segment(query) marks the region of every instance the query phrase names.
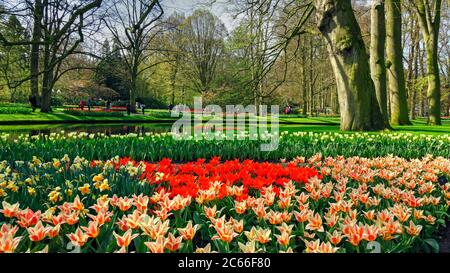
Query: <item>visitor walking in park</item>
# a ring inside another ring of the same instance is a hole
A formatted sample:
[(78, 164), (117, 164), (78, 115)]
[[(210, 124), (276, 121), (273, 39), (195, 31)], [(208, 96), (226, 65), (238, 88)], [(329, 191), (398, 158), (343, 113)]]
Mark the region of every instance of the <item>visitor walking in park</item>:
[(90, 96), (88, 99), (88, 111), (91, 111), (92, 104), (92, 100)]
[(141, 110), (143, 115), (145, 115), (145, 111), (146, 105), (142, 103), (141, 104)]
[(79, 105), (82, 112), (83, 111), (84, 111), (85, 104), (84, 100), (81, 100)]

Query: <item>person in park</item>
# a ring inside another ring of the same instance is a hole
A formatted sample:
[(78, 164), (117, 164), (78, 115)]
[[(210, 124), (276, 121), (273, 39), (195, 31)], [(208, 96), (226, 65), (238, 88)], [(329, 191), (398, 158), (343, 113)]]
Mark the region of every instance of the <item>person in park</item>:
[(146, 105), (142, 103), (140, 104), (141, 108), (142, 114), (145, 115), (145, 111)]
[(91, 111), (92, 104), (92, 100), (90, 96), (88, 99), (88, 111)]
[(127, 111), (127, 113), (130, 117), (131, 113), (131, 107), (130, 103), (127, 103), (126, 107)]
[(35, 95), (33, 95), (29, 97), (29, 99), (32, 109), (32, 110), (34, 113), (37, 107), (38, 107), (37, 103), (37, 99)]
[(111, 101), (108, 99), (106, 102), (106, 111), (112, 110), (111, 109)]
[(79, 105), (82, 112), (83, 111), (84, 111), (85, 104), (84, 100), (81, 100)]

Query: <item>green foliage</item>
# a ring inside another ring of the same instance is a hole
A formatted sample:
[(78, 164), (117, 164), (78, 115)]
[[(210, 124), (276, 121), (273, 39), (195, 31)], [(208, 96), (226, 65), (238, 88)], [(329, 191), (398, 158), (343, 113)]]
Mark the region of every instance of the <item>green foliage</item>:
[(127, 66), (124, 58), (120, 54), (118, 47), (114, 44), (111, 49), (108, 41), (106, 39), (103, 45), (102, 59), (98, 65), (95, 71), (94, 80), (97, 84), (103, 85), (115, 91), (120, 94), (120, 99), (125, 100), (129, 99), (130, 82), (129, 77), (127, 71)]
[[(5, 46), (0, 43), (0, 85), (5, 85), (3, 95), (11, 101), (26, 101), (28, 96), (28, 83), (17, 86), (17, 82), (22, 80), (28, 76), (29, 72), (29, 60), (28, 62), (29, 49), (29, 45), (9, 46)], [(3, 18), (0, 18), (0, 31), (5, 38), (10, 41), (25, 40), (30, 36), (27, 30), (21, 23), (15, 15)]]
[(0, 114), (29, 114), (31, 113), (31, 109), (30, 108), (22, 107), (0, 107)]
[(66, 114), (74, 116), (78, 116), (85, 117), (83, 116), (96, 117), (123, 117), (124, 115), (123, 113), (119, 112), (102, 112), (86, 111), (66, 110), (64, 110), (63, 113)]
[(61, 157), (61, 154), (67, 154), (73, 158), (77, 156), (85, 157), (89, 160), (98, 159), (108, 160), (112, 155), (129, 156), (137, 160), (158, 161), (168, 157), (177, 162), (184, 162), (204, 158), (208, 159), (219, 155), (223, 160), (232, 159), (252, 159), (260, 161), (277, 161), (281, 159), (291, 160), (299, 156), (310, 157), (320, 152), (323, 156), (343, 156), (347, 157), (358, 156), (372, 158), (383, 156), (394, 155), (405, 158), (420, 158), (429, 154), (436, 156), (450, 157), (450, 139), (449, 135), (435, 136), (404, 134), (387, 134), (383, 133), (372, 135), (365, 133), (348, 134), (338, 133), (284, 133), (277, 150), (269, 152), (261, 152), (261, 144), (269, 142), (265, 140), (214, 140), (175, 140), (171, 135), (163, 134), (149, 134), (143, 137), (137, 137), (136, 135), (109, 137), (96, 135), (91, 137), (86, 134), (74, 135), (66, 139), (62, 136), (48, 138), (40, 137), (27, 140), (26, 136), (16, 143), (10, 142), (6, 135), (0, 138), (1, 149), (0, 158), (8, 160), (30, 160), (30, 155), (34, 155), (46, 161)]

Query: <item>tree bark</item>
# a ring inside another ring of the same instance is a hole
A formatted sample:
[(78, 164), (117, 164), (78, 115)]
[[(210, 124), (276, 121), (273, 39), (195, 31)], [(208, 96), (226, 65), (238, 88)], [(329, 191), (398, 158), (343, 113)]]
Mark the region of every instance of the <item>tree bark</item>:
[(31, 76), (30, 83), (30, 87), (31, 95), (35, 97), (39, 105), (39, 102), (39, 55), (40, 47), (39, 43), (41, 39), (41, 22), (43, 14), (42, 5), (41, 0), (36, 0), (33, 12), (33, 20), (34, 18), (32, 37), (33, 44), (31, 45), (30, 62), (30, 72)]
[(387, 100), (386, 66), (385, 57), (386, 28), (385, 19), (385, 15), (384, 0), (373, 0), (371, 8), (371, 27), (370, 60), (371, 75), (374, 83), (376, 96), (383, 118), (386, 128), (390, 128)]
[(307, 82), (306, 75), (306, 55), (304, 51), (305, 49), (305, 47), (302, 48), (301, 56), (301, 60), (302, 64), (301, 63), (302, 73), (302, 88), (303, 106), (303, 110), (302, 112), (304, 116), (307, 116), (308, 108), (308, 96), (307, 87), (306, 80)]
[[(438, 61), (438, 41), (440, 22), (441, 7), (442, 1), (440, 0), (436, 0), (431, 3), (429, 1), (419, 0), (414, 0), (413, 4), (414, 4), (419, 19), (420, 27), (424, 39), (426, 55), (427, 56), (426, 61), (428, 85), (427, 95), (429, 111), (429, 116), (428, 121), (429, 125), (441, 125), (441, 104), (440, 75)], [(433, 9), (429, 6), (434, 4)], [(432, 13), (434, 10), (434, 19)]]
[(387, 48), (386, 50), (388, 62), (388, 68), (389, 87), (391, 102), (391, 125), (410, 125), (411, 123), (408, 116), (408, 107), (406, 93), (405, 80), (403, 62), (402, 33), (401, 0), (386, 0), (386, 16)]
[(326, 39), (329, 56), (335, 76), (338, 92), (341, 117), (341, 130), (350, 131), (375, 130), (381, 130), (385, 128), (381, 111), (376, 99), (375, 88), (372, 80), (370, 76), (369, 59), (363, 42), (360, 28), (353, 12), (350, 0), (316, 0), (314, 3), (316, 7), (316, 13), (318, 26), (320, 31)]
[(52, 111), (51, 106), (51, 96), (52, 90), (53, 74), (53, 70), (51, 66), (49, 65), (50, 61), (50, 47), (48, 44), (44, 46), (44, 48), (43, 65), (46, 70), (43, 72), (42, 87), (41, 108), (41, 112), (48, 113)]

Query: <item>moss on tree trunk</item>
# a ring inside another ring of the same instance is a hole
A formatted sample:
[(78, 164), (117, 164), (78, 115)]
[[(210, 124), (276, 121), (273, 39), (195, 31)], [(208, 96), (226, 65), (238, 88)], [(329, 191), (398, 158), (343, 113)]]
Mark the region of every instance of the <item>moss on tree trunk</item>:
[(388, 77), (391, 106), (391, 124), (396, 125), (411, 125), (408, 114), (408, 107), (403, 62), (402, 33), (401, 2), (400, 0), (386, 0), (386, 27), (387, 39), (386, 48), (388, 68)]
[(381, 111), (376, 98), (375, 89), (370, 73), (369, 60), (362, 38), (361, 31), (353, 12), (350, 0), (333, 0), (323, 1), (316, 0), (314, 3), (317, 11), (316, 13), (319, 29), (327, 41), (327, 46), (337, 85), (341, 118), (341, 130), (350, 131), (375, 130), (381, 130), (385, 128)]
[(374, 83), (377, 100), (383, 116), (383, 120), (387, 128), (390, 128), (387, 98), (387, 90), (385, 58), (386, 30), (384, 0), (373, 0), (371, 10), (371, 32), (370, 55), (370, 66), (372, 79)]

